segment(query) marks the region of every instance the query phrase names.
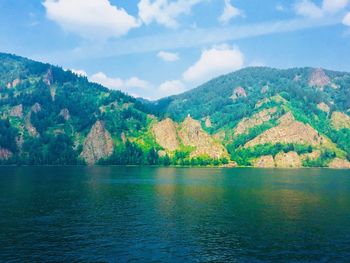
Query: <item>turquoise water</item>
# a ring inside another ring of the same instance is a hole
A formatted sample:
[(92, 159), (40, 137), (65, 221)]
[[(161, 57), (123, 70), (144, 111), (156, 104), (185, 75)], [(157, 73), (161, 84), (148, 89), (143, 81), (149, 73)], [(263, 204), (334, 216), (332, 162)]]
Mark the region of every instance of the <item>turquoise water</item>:
[(1, 167), (0, 174), (0, 261), (26, 262), (79, 261), (122, 262), (138, 261), (145, 262), (293, 262), (300, 261), (315, 262), (350, 262), (350, 171), (323, 170), (319, 169), (285, 170), (178, 168), (99, 167)]

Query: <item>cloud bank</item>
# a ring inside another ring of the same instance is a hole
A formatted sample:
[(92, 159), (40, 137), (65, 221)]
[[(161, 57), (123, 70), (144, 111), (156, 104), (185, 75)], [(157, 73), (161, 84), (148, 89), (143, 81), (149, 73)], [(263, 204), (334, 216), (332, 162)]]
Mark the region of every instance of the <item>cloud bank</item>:
[(124, 35), (133, 28), (141, 26), (137, 19), (127, 13), (123, 8), (119, 8), (110, 4), (109, 0), (46, 0), (42, 3), (46, 9), (46, 14), (47, 18), (55, 22), (68, 32), (75, 33), (87, 39), (118, 37)]

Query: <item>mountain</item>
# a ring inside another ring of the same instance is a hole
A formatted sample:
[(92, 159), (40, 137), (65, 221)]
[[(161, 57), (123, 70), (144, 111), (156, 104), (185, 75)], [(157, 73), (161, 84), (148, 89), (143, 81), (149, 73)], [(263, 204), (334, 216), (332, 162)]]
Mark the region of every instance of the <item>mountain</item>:
[(203, 165), (273, 167), (317, 167), (350, 168), (350, 74), (321, 69), (301, 68), (282, 70), (263, 67), (247, 68), (214, 79), (191, 91), (154, 102), (135, 99), (121, 92), (109, 90), (69, 71), (54, 66), (7, 54), (0, 54), (0, 160), (2, 164), (84, 164)]

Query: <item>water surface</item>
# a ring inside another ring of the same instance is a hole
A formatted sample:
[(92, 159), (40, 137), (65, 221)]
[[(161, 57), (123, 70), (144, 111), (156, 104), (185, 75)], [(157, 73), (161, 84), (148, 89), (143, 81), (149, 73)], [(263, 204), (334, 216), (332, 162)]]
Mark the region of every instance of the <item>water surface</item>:
[(348, 262), (350, 255), (350, 171), (313, 169), (288, 170), (177, 168), (103, 167), (0, 167), (0, 261), (26, 262), (75, 261), (128, 262), (132, 261), (181, 262), (272, 262), (316, 261), (321, 262)]

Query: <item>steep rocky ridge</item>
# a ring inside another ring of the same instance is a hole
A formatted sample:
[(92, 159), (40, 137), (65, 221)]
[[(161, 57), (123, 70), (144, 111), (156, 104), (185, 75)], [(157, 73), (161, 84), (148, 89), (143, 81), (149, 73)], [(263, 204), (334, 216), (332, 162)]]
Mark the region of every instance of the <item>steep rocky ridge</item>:
[(331, 82), (329, 77), (326, 74), (323, 69), (315, 69), (312, 73), (310, 77), (309, 84), (311, 86), (315, 86), (321, 88), (322, 88), (327, 85)]
[(173, 151), (179, 149), (180, 145), (177, 134), (177, 129), (176, 125), (170, 118), (166, 118), (166, 119), (153, 125), (152, 129), (157, 143), (165, 149), (169, 151)]
[(265, 109), (255, 114), (251, 117), (249, 118), (245, 118), (241, 121), (238, 124), (235, 129), (234, 134), (235, 135), (237, 136), (244, 133), (248, 132), (250, 128), (252, 128), (256, 126), (258, 126), (272, 119), (274, 114), (277, 112), (277, 107), (272, 107), (274, 108)]
[(347, 114), (340, 112), (333, 112), (331, 118), (332, 125), (333, 125), (335, 129), (339, 130), (340, 129), (350, 129), (350, 116), (347, 115)]
[(296, 152), (292, 151), (287, 153), (282, 152), (278, 153), (275, 157), (275, 164), (277, 168), (298, 168), (302, 167), (302, 164), (301, 160), (299, 156)]
[(191, 157), (206, 155), (212, 158), (220, 158), (228, 156), (226, 149), (219, 143), (214, 141), (214, 139), (202, 129), (200, 122), (191, 118), (189, 115), (183, 122), (180, 127), (178, 134), (182, 142), (186, 146), (190, 146), (195, 147), (195, 150), (191, 153)]
[(105, 129), (104, 125), (101, 121), (97, 121), (93, 126), (90, 131), (84, 142), (83, 150), (80, 156), (90, 165), (94, 164), (101, 159), (109, 157), (113, 152), (114, 148), (113, 144), (113, 140), (109, 132)]
[(270, 143), (274, 144), (278, 143), (282, 143), (286, 144), (291, 143), (300, 144), (304, 144), (318, 146), (325, 142), (326, 140), (324, 137), (320, 136), (318, 132), (308, 124), (305, 124), (296, 120), (291, 112), (288, 112), (278, 120), (280, 124), (279, 125), (268, 130), (245, 144), (245, 147), (252, 147), (256, 145)]
[(350, 163), (349, 161), (338, 158), (336, 158), (329, 164), (329, 168), (338, 169), (350, 169)]

